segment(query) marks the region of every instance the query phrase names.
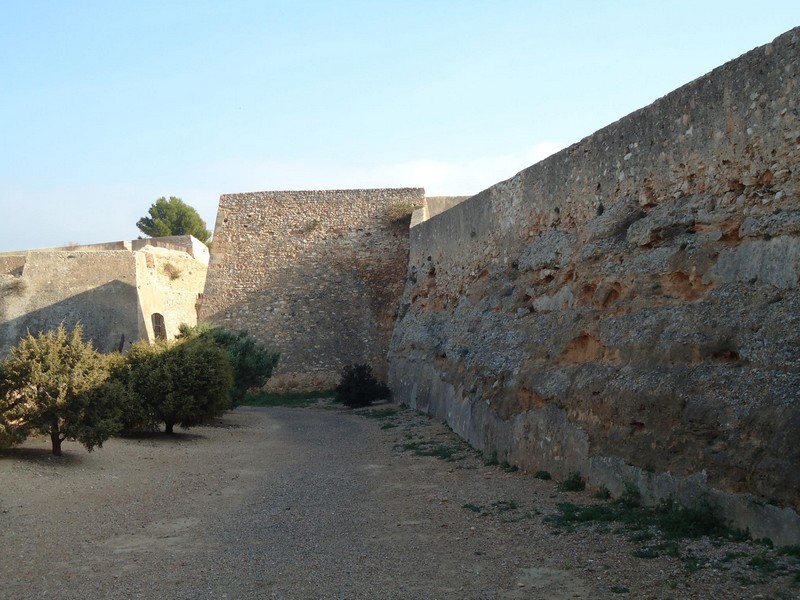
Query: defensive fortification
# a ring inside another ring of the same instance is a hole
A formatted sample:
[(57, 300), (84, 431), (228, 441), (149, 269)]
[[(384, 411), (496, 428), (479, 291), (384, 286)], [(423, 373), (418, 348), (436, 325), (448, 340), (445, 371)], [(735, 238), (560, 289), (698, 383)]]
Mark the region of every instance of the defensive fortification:
[(270, 384), (275, 387), (302, 386), (329, 387), (338, 380), (343, 365), (368, 362), (380, 378), (386, 376), (386, 356), (406, 273), (408, 250), (408, 228), (412, 210), (424, 202), (424, 189), (370, 189), (360, 190), (263, 192), (223, 195), (220, 199), (210, 261), (208, 279), (199, 318), (233, 329), (243, 328), (281, 354), (280, 364)]
[(181, 323), (195, 325), (197, 317), (196, 305), (205, 283), (208, 260), (208, 248), (190, 235), (170, 237), (0, 254), (0, 358), (26, 334), (55, 329), (62, 321), (68, 328), (81, 321), (85, 335), (102, 352), (126, 350), (137, 339), (174, 338)]
[(562, 476), (574, 470), (617, 494), (633, 482), (650, 499), (672, 495), (688, 503), (708, 493), (737, 524), (781, 543), (800, 543), (800, 399), (800, 31), (795, 29), (478, 195), (413, 227), (407, 283), (390, 353), (390, 385), (398, 400), (440, 417), (477, 448), (530, 471), (545, 469)]

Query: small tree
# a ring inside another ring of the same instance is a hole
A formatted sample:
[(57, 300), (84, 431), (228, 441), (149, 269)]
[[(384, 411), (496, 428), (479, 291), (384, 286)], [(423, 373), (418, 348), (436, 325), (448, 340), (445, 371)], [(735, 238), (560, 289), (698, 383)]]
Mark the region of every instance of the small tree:
[(229, 394), (233, 383), (232, 371), (227, 352), (218, 345), (194, 338), (172, 343), (159, 343), (150, 347), (146, 342), (135, 343), (127, 355), (130, 370), (126, 375), (132, 399), (125, 411), (124, 424), (126, 429), (149, 429), (160, 423), (164, 423), (166, 433), (173, 433), (176, 424), (186, 428), (207, 422), (231, 407)]
[(233, 371), (233, 386), (231, 390), (231, 399), (232, 407), (239, 406), (249, 391), (264, 386), (272, 374), (279, 361), (279, 354), (270, 352), (266, 346), (244, 330), (233, 331), (218, 327), (213, 327), (206, 324), (200, 324), (194, 327), (190, 327), (184, 324), (180, 326), (180, 338), (197, 338), (214, 343), (224, 348), (228, 353)]
[(364, 364), (346, 366), (342, 373), (342, 379), (335, 389), (335, 400), (351, 408), (356, 408), (368, 406), (375, 400), (388, 399), (390, 395), (390, 390), (384, 383), (378, 382), (373, 375), (371, 366)]
[(136, 226), (144, 234), (151, 237), (162, 237), (180, 235), (191, 235), (206, 244), (212, 235), (206, 228), (206, 224), (194, 208), (185, 203), (179, 198), (171, 196), (168, 201), (165, 197), (159, 198), (148, 210), (149, 216), (143, 217), (137, 221)]
[(53, 455), (62, 456), (61, 443), (67, 439), (77, 440), (90, 451), (119, 430), (119, 408), (118, 397), (103, 388), (109, 374), (109, 360), (94, 349), (91, 342), (83, 342), (81, 325), (68, 332), (62, 324), (57, 329), (34, 336), (30, 334), (19, 342), (3, 365), (0, 386), (0, 425), (7, 440), (20, 441), (33, 431), (50, 436)]

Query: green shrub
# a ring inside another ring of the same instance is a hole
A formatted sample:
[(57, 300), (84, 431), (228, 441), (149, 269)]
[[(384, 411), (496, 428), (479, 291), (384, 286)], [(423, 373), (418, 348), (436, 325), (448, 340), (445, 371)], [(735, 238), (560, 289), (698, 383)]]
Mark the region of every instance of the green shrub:
[(533, 474), (535, 478), (543, 480), (551, 480), (551, 475), (548, 471), (544, 470), (540, 470)]
[(231, 407), (230, 391), (234, 381), (228, 351), (207, 339), (187, 338), (171, 343), (162, 342), (151, 346), (144, 342), (135, 343), (126, 356), (130, 370), (122, 376), (127, 382), (131, 398), (123, 416), (126, 430), (149, 430), (164, 422), (166, 433), (172, 433), (176, 424), (184, 428), (206, 423)]
[(221, 327), (213, 327), (206, 324), (200, 324), (194, 327), (181, 325), (179, 339), (197, 338), (220, 346), (227, 351), (232, 368), (233, 384), (230, 394), (232, 408), (241, 404), (250, 390), (263, 387), (271, 376), (279, 360), (279, 354), (269, 351), (267, 347), (252, 336), (245, 330), (232, 331)]
[(390, 392), (387, 386), (379, 381), (373, 376), (371, 367), (365, 364), (349, 365), (343, 370), (341, 380), (335, 389), (335, 400), (351, 408), (358, 408), (371, 405), (375, 400), (389, 399)]

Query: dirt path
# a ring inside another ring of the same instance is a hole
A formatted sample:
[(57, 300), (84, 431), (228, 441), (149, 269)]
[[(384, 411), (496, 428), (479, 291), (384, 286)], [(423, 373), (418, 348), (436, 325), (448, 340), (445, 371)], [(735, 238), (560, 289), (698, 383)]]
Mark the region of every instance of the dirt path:
[(555, 484), (486, 465), (472, 453), (452, 462), (414, 454), (422, 442), (434, 441), (432, 448), (460, 448), (452, 433), (410, 410), (387, 420), (370, 419), (337, 409), (242, 409), (228, 415), (214, 427), (199, 428), (173, 438), (114, 439), (92, 454), (71, 443), (62, 459), (50, 457), (42, 440), (0, 453), (0, 599), (52, 598), (63, 600), (95, 598), (189, 599), (224, 598), (550, 599), (593, 598), (799, 598), (791, 573), (769, 574), (746, 571), (746, 557), (715, 564), (713, 556), (733, 553), (730, 546), (715, 549), (706, 541), (688, 552), (708, 552), (709, 564), (692, 570), (679, 558), (636, 559), (631, 553), (642, 545), (598, 527), (566, 533), (543, 521), (561, 501), (588, 502), (590, 496), (557, 492)]

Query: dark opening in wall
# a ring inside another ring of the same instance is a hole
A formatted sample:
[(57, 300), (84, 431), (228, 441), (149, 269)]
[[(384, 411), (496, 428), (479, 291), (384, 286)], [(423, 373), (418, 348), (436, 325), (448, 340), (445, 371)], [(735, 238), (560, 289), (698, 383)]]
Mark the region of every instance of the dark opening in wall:
[(151, 318), (155, 339), (166, 340), (167, 338), (165, 323), (163, 315), (159, 313), (152, 313)]

